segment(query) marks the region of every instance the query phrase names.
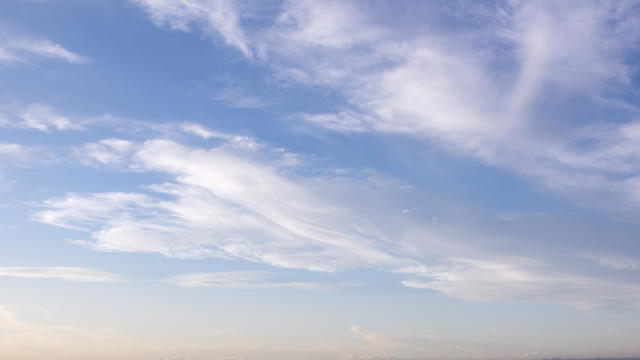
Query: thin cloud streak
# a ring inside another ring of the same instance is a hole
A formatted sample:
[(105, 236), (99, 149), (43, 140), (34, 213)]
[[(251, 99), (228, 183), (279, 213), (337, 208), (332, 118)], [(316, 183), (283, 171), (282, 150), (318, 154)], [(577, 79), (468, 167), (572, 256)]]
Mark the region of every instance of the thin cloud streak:
[(0, 62), (10, 63), (17, 62), (29, 62), (36, 58), (45, 58), (63, 61), (74, 64), (84, 64), (90, 62), (89, 58), (70, 51), (61, 45), (47, 40), (40, 40), (16, 37), (17, 36), (10, 36), (6, 34), (2, 36), (3, 43), (0, 47)]
[(53, 279), (80, 282), (117, 282), (123, 279), (116, 274), (83, 267), (56, 266), (54, 267), (0, 267), (0, 276), (20, 278), (45, 279)]
[(312, 290), (318, 290), (330, 288), (330, 285), (314, 282), (292, 282), (276, 281), (270, 280), (270, 274), (265, 272), (237, 271), (232, 272), (194, 273), (175, 275), (168, 279), (169, 282), (182, 287), (192, 287), (196, 288), (200, 287), (223, 288), (263, 289), (276, 288), (292, 288)]

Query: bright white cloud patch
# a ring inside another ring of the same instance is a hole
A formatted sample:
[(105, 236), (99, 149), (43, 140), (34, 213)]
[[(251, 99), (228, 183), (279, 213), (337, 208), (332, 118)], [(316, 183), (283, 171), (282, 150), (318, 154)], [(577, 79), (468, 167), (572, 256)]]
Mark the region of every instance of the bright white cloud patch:
[[(400, 261), (388, 252), (380, 249), (384, 244), (378, 240), (376, 227), (359, 217), (357, 212), (321, 195), (335, 185), (328, 179), (311, 179), (299, 177), (290, 172), (287, 154), (278, 152), (268, 157), (247, 147), (236, 148), (237, 138), (230, 135), (229, 143), (211, 149), (193, 148), (166, 140), (152, 140), (135, 145), (135, 151), (123, 159), (121, 149), (111, 145), (124, 143), (129, 150), (133, 144), (112, 139), (87, 146), (87, 156), (103, 163), (122, 162), (119, 166), (138, 171), (166, 173), (174, 177), (173, 181), (149, 186), (150, 193), (130, 193), (70, 194), (65, 198), (46, 201), (38, 217), (41, 221), (54, 225), (92, 232), (92, 240), (87, 243), (94, 248), (109, 251), (131, 251), (154, 252), (173, 257), (194, 258), (211, 256), (243, 259), (267, 263), (275, 266), (330, 271), (353, 267), (392, 266)], [(202, 133), (203, 129), (192, 126), (188, 128)]]
[(77, 267), (64, 267), (0, 267), (0, 276), (24, 278), (56, 279), (69, 281), (88, 282), (111, 282), (120, 281), (121, 279), (118, 275), (89, 268)]

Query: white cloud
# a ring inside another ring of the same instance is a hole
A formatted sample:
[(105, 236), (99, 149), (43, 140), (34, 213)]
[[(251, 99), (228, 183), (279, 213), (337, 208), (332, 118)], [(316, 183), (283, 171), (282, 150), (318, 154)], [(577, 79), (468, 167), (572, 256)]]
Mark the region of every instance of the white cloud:
[[(120, 166), (136, 171), (159, 172), (172, 176), (173, 181), (149, 186), (150, 194), (130, 193), (69, 194), (66, 198), (47, 200), (37, 216), (38, 220), (54, 225), (91, 232), (91, 239), (86, 245), (105, 251), (131, 251), (154, 252), (173, 257), (192, 258), (213, 256), (244, 259), (284, 267), (331, 271), (354, 267), (368, 267), (391, 266), (400, 260), (379, 248), (386, 245), (377, 240), (377, 229), (340, 201), (323, 197), (322, 192), (331, 192), (332, 180), (297, 177), (292, 173), (286, 152), (249, 149), (234, 147), (234, 136), (228, 142), (209, 149), (187, 147), (168, 140), (151, 140), (135, 146), (135, 150)], [(100, 162), (121, 156), (119, 151), (103, 146), (98, 158)], [(108, 157), (103, 151), (115, 153)]]
[[(259, 49), (260, 59), (273, 69), (275, 79), (299, 85), (322, 86), (343, 97), (348, 105), (333, 112), (300, 115), (298, 119), (339, 132), (398, 133), (432, 142), (454, 153), (469, 156), (484, 163), (509, 169), (557, 191), (578, 196), (583, 204), (595, 196), (615, 199), (603, 206), (637, 205), (640, 200), (640, 168), (637, 164), (637, 139), (629, 137), (629, 129), (637, 127), (640, 110), (622, 94), (629, 88), (634, 68), (626, 59), (637, 50), (640, 33), (633, 7), (612, 3), (583, 3), (513, 2), (455, 8), (456, 14), (445, 14), (473, 27), (473, 31), (466, 31), (466, 26), (441, 29), (428, 21), (408, 34), (402, 24), (384, 27), (373, 21), (372, 8), (344, 2), (284, 1), (274, 17), (263, 19), (269, 25), (244, 37), (243, 47)], [(219, 12), (217, 2), (198, 1), (170, 3), (162, 1), (143, 1), (157, 23), (168, 23), (176, 29), (186, 30), (191, 25), (211, 29)], [(604, 122), (596, 116), (574, 115), (575, 103), (595, 108), (617, 120)], [(239, 21), (234, 21), (233, 32), (244, 34)], [(384, 14), (376, 14), (376, 20), (384, 18)]]
[(83, 282), (115, 282), (121, 279), (118, 275), (89, 268), (79, 267), (0, 267), (0, 276), (23, 278), (57, 279), (61, 280)]
[[(629, 136), (638, 123), (629, 113), (639, 113), (637, 108), (616, 99), (618, 92), (628, 87), (632, 70), (625, 57), (640, 37), (639, 31), (628, 31), (628, 20), (621, 9), (601, 3), (593, 3), (575, 8), (574, 3), (555, 4), (534, 2), (506, 5), (485, 22), (487, 26), (473, 35), (456, 32), (435, 35), (423, 34), (403, 39), (389, 29), (373, 41), (358, 38), (356, 30), (345, 32), (343, 36), (356, 42), (357, 50), (346, 52), (318, 45), (310, 58), (289, 51), (289, 58), (276, 60), (289, 66), (293, 63), (301, 76), (289, 76), (294, 81), (326, 86), (344, 95), (350, 110), (339, 110), (333, 113), (303, 114), (299, 119), (340, 132), (361, 132), (398, 133), (431, 141), (454, 153), (467, 155), (488, 164), (508, 168), (557, 190), (583, 195), (591, 193), (617, 195), (615, 202), (638, 201), (638, 181), (640, 174), (637, 158), (638, 140)], [(596, 118), (576, 119), (566, 109), (570, 101), (579, 101), (621, 117), (605, 125)], [(624, 32), (624, 41), (615, 35)], [(282, 46), (274, 42), (275, 52)]]
[(84, 159), (89, 158), (93, 161), (97, 161), (103, 165), (111, 165), (120, 163), (135, 150), (135, 145), (130, 141), (112, 138), (110, 139), (104, 139), (96, 143), (87, 144), (81, 148), (76, 149), (76, 155), (79, 157)]
[(53, 108), (40, 104), (30, 104), (19, 116), (22, 121), (20, 125), (22, 127), (44, 131), (48, 131), (52, 128), (59, 130), (75, 129), (79, 128), (79, 126), (70, 121), (67, 117), (57, 114)]
[(26, 166), (30, 166), (36, 164), (49, 164), (57, 162), (56, 155), (50, 151), (42, 147), (38, 147), (13, 143), (4, 143), (0, 142), (0, 168), (10, 165), (19, 167)]
[(249, 150), (255, 150), (264, 147), (254, 139), (248, 136), (234, 135), (223, 133), (209, 129), (195, 123), (183, 123), (180, 127), (181, 130), (187, 133), (195, 135), (205, 139), (215, 139), (224, 140), (226, 145)]
[[(39, 318), (38, 314), (34, 314), (23, 306), (6, 306), (0, 305), (0, 346), (3, 358), (16, 359), (32, 359), (41, 358), (45, 352), (48, 359), (110, 359), (117, 358), (140, 359), (145, 358), (140, 349), (149, 344), (143, 344), (131, 337), (123, 335), (113, 328), (87, 326), (76, 324), (70, 324), (70, 319), (65, 319), (61, 323), (53, 324), (50, 318)], [(71, 356), (69, 349), (73, 349)]]
[(266, 288), (289, 288), (312, 289), (322, 289), (328, 287), (324, 284), (313, 282), (294, 282), (274, 281), (270, 279), (270, 274), (265, 272), (237, 271), (232, 272), (198, 273), (183, 274), (174, 276), (168, 279), (168, 281), (182, 287), (208, 287), (231, 288), (261, 289)]
[(615, 307), (640, 308), (640, 285), (616, 280), (559, 272), (546, 264), (527, 258), (490, 259), (450, 258), (448, 263), (439, 266), (405, 269), (400, 272), (413, 273), (416, 277), (403, 281), (404, 286), (415, 288), (436, 290), (448, 296), (475, 301), (486, 301), (507, 300), (562, 303), (584, 309)]
[(11, 178), (5, 177), (2, 173), (2, 171), (9, 167), (27, 167), (35, 165), (49, 164), (57, 162), (56, 156), (51, 151), (47, 151), (41, 147), (37, 147), (13, 143), (8, 143), (0, 142), (0, 191), (4, 191), (10, 189), (14, 182)]
[(270, 105), (264, 98), (252, 94), (242, 87), (227, 87), (220, 90), (213, 91), (211, 95), (211, 99), (222, 103), (231, 108), (260, 109)]
[(70, 63), (81, 64), (88, 62), (88, 58), (73, 52), (65, 48), (61, 45), (47, 40), (37, 40), (4, 35), (3, 43), (0, 47), (0, 62), (17, 62), (28, 61), (33, 57), (41, 57), (65, 61)]
[(240, 50), (246, 57), (253, 57), (249, 42), (240, 25), (240, 16), (236, 8), (237, 2), (226, 0), (180, 0), (176, 1), (168, 0), (134, 0), (146, 10), (155, 24), (159, 26), (168, 25), (172, 30), (189, 31), (192, 25), (201, 25), (203, 31), (209, 35), (219, 35), (226, 44)]
[[(46, 200), (35, 217), (41, 222), (88, 233), (88, 238), (74, 242), (101, 251), (145, 252), (186, 259), (212, 257), (247, 260), (277, 267), (325, 271), (371, 268), (396, 272), (406, 286), (436, 290), (447, 296), (479, 301), (528, 301), (561, 303), (583, 308), (614, 307), (636, 307), (640, 299), (640, 290), (635, 281), (601, 273), (589, 275), (596, 267), (574, 268), (561, 262), (584, 261), (584, 256), (568, 250), (559, 252), (555, 261), (537, 256), (523, 257), (524, 251), (515, 250), (497, 254), (491, 248), (512, 236), (525, 244), (514, 224), (510, 224), (514, 231), (503, 233), (495, 240), (480, 230), (469, 233), (463, 229), (485, 226), (505, 226), (501, 221), (485, 217), (470, 220), (454, 214), (438, 213), (438, 221), (422, 222), (420, 212), (403, 213), (402, 200), (375, 199), (379, 196), (412, 196), (414, 190), (378, 176), (359, 173), (355, 181), (348, 172), (340, 171), (326, 175), (302, 176), (308, 163), (302, 162), (292, 163), (282, 160), (290, 154), (285, 151), (271, 148), (255, 140), (210, 130), (196, 123), (177, 124), (182, 131), (213, 141), (205, 147), (186, 146), (174, 141), (159, 139), (137, 142), (119, 139), (108, 139), (82, 147), (85, 158), (124, 171), (158, 173), (164, 182), (149, 184), (143, 192), (71, 193), (62, 198)], [(317, 283), (274, 280), (264, 273), (240, 272), (181, 274), (168, 280), (182, 286), (267, 288), (280, 287), (319, 287)], [(552, 242), (537, 244), (546, 253), (559, 247)], [(236, 145), (249, 142), (256, 146)]]
[(614, 270), (620, 271), (631, 270), (640, 270), (640, 260), (624, 256), (620, 256), (597, 254), (593, 254), (591, 255), (587, 255), (586, 258), (594, 262), (598, 265), (604, 268)]
[(319, 46), (333, 48), (345, 48), (371, 41), (378, 41), (382, 35), (383, 30), (369, 23), (361, 11), (353, 3), (329, 0), (320, 2), (305, 0), (303, 1), (286, 1), (276, 23), (275, 36), (279, 41), (284, 40), (288, 43), (294, 43), (299, 46)]
[(88, 61), (87, 58), (72, 52), (66, 49), (59, 44), (53, 43), (47, 40), (34, 41), (24, 40), (19, 40), (12, 44), (12, 48), (16, 50), (35, 54), (39, 56), (63, 60), (72, 63), (76, 63), (80, 64)]
[(367, 115), (344, 111), (344, 112), (335, 113), (313, 114), (301, 114), (298, 116), (307, 121), (322, 127), (333, 130), (347, 132), (361, 132), (369, 130), (371, 118), (370, 120)]
[(61, 115), (54, 109), (46, 105), (38, 103), (33, 103), (21, 108), (5, 109), (5, 114), (0, 115), (0, 127), (10, 127), (24, 129), (31, 129), (48, 132), (54, 129), (59, 131), (68, 130), (76, 130), (84, 128), (80, 123), (72, 121), (68, 117)]
[(24, 145), (12, 143), (0, 143), (0, 154), (4, 156), (15, 157), (17, 158), (24, 157), (28, 151), (26, 147)]
[(13, 62), (20, 61), (20, 58), (13, 54), (9, 51), (1, 47), (0, 48), (0, 62)]

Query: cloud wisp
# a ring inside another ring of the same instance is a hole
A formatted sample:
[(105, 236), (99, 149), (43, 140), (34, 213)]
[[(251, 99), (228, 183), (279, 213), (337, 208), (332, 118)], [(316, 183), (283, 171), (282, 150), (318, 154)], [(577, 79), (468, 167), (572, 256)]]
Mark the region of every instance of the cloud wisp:
[(435, 290), (452, 297), (474, 301), (524, 301), (562, 303), (582, 309), (607, 308), (638, 308), (640, 304), (640, 284), (579, 274), (560, 272), (530, 258), (519, 258), (495, 260), (485, 259), (451, 258), (446, 264), (418, 269), (406, 269), (400, 271), (414, 274), (414, 278), (402, 281), (405, 286), (414, 288)]
[(9, 108), (4, 110), (5, 114), (0, 114), (0, 127), (24, 129), (25, 130), (35, 130), (47, 132), (54, 130), (58, 131), (75, 130), (83, 129), (83, 126), (79, 123), (70, 119), (63, 115), (59, 114), (56, 110), (49, 106), (38, 103), (32, 103), (20, 108)]
[(3, 43), (0, 47), (0, 63), (4, 62), (8, 63), (17, 62), (28, 62), (35, 58), (44, 58), (62, 61), (74, 64), (84, 64), (89, 62), (89, 58), (78, 54), (67, 49), (61, 45), (47, 40), (40, 40), (3, 35)]
[(122, 277), (115, 274), (84, 267), (56, 266), (52, 267), (0, 267), (0, 276), (21, 278), (44, 279), (54, 279), (79, 282), (115, 282), (122, 281)]
[[(254, 148), (256, 142), (237, 142), (237, 137), (229, 136), (228, 141), (219, 146), (207, 149), (189, 147), (172, 141), (157, 139), (135, 144), (113, 139), (87, 145), (84, 153), (98, 162), (131, 171), (156, 172), (172, 175), (173, 181), (151, 185), (146, 193), (121, 193), (71, 194), (64, 198), (47, 200), (36, 217), (41, 221), (53, 225), (90, 232), (92, 237), (86, 244), (99, 250), (155, 252), (167, 256), (183, 258), (215, 257), (236, 258), (267, 263), (274, 266), (333, 271), (354, 267), (390, 266), (400, 261), (388, 251), (381, 251), (376, 228), (347, 208), (320, 195), (338, 186), (328, 178), (310, 179), (294, 175), (289, 153), (262, 147)], [(196, 130), (199, 135), (212, 133), (190, 125), (189, 130)]]
[(248, 40), (240, 24), (240, 18), (236, 7), (238, 2), (226, 0), (200, 1), (180, 0), (176, 1), (156, 0), (135, 0), (151, 17), (154, 23), (159, 26), (167, 26), (174, 30), (189, 31), (192, 26), (202, 26), (202, 30), (208, 35), (221, 38), (224, 43), (239, 50), (243, 55), (250, 58), (253, 53)]
[[(414, 192), (391, 180), (375, 185), (375, 177), (356, 179), (329, 171), (308, 173), (304, 156), (269, 146), (253, 138), (214, 131), (195, 123), (184, 123), (175, 128), (206, 140), (205, 146), (185, 145), (173, 140), (159, 138), (143, 141), (110, 138), (81, 146), (76, 153), (84, 164), (97, 164), (117, 171), (159, 175), (162, 180), (150, 183), (137, 192), (70, 193), (63, 197), (44, 201), (34, 218), (44, 223), (89, 234), (73, 242), (100, 251), (154, 253), (181, 259), (218, 258), (249, 261), (282, 268), (329, 272), (364, 269), (395, 273), (404, 286), (434, 290), (448, 296), (476, 301), (522, 301), (557, 302), (581, 308), (637, 307), (640, 296), (638, 284), (625, 278), (621, 272), (598, 274), (603, 265), (585, 259), (583, 250), (569, 244), (554, 261), (538, 255), (559, 249), (552, 244), (537, 244), (539, 251), (495, 250), (506, 234), (492, 240), (489, 235), (468, 234), (458, 229), (477, 226), (462, 218), (440, 225), (409, 216), (395, 200), (374, 200), (380, 191), (388, 196)], [(249, 272), (179, 274), (169, 281), (185, 287), (304, 288), (322, 287), (316, 283), (273, 280), (264, 274)], [(493, 221), (498, 226), (505, 226), (499, 219), (483, 218), (481, 222)], [(562, 265), (581, 261), (582, 268)]]
[(280, 281), (272, 280), (270, 274), (266, 272), (252, 271), (234, 271), (232, 272), (226, 272), (192, 273), (176, 275), (168, 279), (169, 282), (182, 287), (192, 287), (197, 288), (201, 287), (220, 288), (260, 289), (279, 288), (292, 288), (314, 290), (326, 289), (330, 287), (326, 284), (314, 282), (302, 282)]
[[(558, 192), (582, 197), (581, 201), (599, 206), (637, 206), (639, 200), (640, 169), (637, 165), (639, 108), (623, 94), (630, 88), (635, 71), (627, 59), (638, 53), (639, 26), (637, 8), (616, 3), (589, 3), (500, 2), (456, 9), (465, 15), (442, 13), (458, 22), (451, 29), (426, 22), (426, 30), (408, 35), (402, 26), (393, 28), (376, 24), (373, 18), (385, 18), (370, 8), (357, 3), (299, 1), (282, 3), (277, 14), (264, 20), (270, 26), (258, 30), (242, 27), (242, 13), (223, 2), (191, 1), (170, 5), (163, 1), (139, 1), (151, 15), (153, 22), (181, 30), (196, 28), (206, 33), (214, 32), (225, 38), (243, 39), (226, 42), (246, 54), (252, 49), (260, 49), (260, 59), (273, 70), (274, 77), (290, 84), (327, 88), (342, 97), (346, 105), (324, 113), (299, 114), (298, 119), (312, 125), (343, 133), (362, 132), (402, 134), (436, 144), (456, 154), (463, 154), (486, 164), (508, 169)], [(618, 120), (604, 123), (597, 117), (573, 117), (568, 110), (577, 101)], [(222, 26), (218, 18), (221, 9), (228, 11), (233, 25)], [(598, 196), (616, 198), (609, 205), (588, 200)]]

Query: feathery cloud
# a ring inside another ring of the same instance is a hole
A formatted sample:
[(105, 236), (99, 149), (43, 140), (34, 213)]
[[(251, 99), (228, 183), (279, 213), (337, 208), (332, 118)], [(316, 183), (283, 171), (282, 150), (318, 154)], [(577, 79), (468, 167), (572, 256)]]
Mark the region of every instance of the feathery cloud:
[(30, 129), (48, 132), (52, 130), (56, 130), (60, 131), (81, 129), (84, 127), (79, 123), (71, 120), (67, 117), (59, 114), (56, 110), (49, 106), (38, 103), (32, 103), (28, 105), (20, 108), (13, 108), (5, 109), (5, 114), (0, 115), (0, 127), (7, 127), (23, 129)]
[(0, 62), (20, 62), (29, 61), (33, 58), (47, 58), (55, 60), (59, 60), (75, 64), (83, 64), (89, 62), (89, 58), (70, 51), (58, 43), (54, 43), (48, 40), (38, 40), (5, 35), (3, 37), (3, 43), (0, 47)]
[(122, 280), (120, 276), (110, 273), (89, 268), (80, 267), (58, 266), (56, 267), (0, 267), (0, 276), (23, 278), (57, 279), (61, 280), (83, 282), (114, 282)]
[(323, 289), (328, 287), (325, 284), (313, 282), (295, 282), (275, 281), (270, 279), (269, 273), (252, 271), (235, 271), (231, 272), (193, 273), (172, 276), (168, 281), (182, 287), (206, 287), (229, 288), (261, 289), (270, 288), (288, 288), (311, 289)]
[[(595, 2), (582, 3), (502, 2), (455, 9), (462, 13), (444, 14), (464, 25), (472, 26), (475, 31), (466, 31), (464, 26), (443, 31), (434, 24), (424, 24), (425, 30), (407, 36), (403, 27), (394, 28), (376, 25), (372, 8), (357, 3), (300, 1), (284, 1), (278, 13), (264, 20), (271, 25), (260, 29), (243, 29), (237, 12), (228, 18), (234, 25), (218, 33), (244, 34), (241, 41), (227, 41), (247, 54), (250, 48), (260, 49), (260, 59), (273, 70), (274, 77), (290, 83), (326, 88), (343, 98), (346, 105), (333, 111), (298, 115), (298, 120), (339, 132), (365, 132), (402, 134), (436, 144), (455, 154), (463, 154), (486, 164), (509, 169), (552, 190), (579, 197), (588, 204), (591, 198), (604, 196), (615, 199), (609, 204), (590, 202), (597, 206), (637, 206), (640, 200), (640, 169), (637, 165), (637, 142), (630, 130), (637, 127), (640, 109), (622, 95), (629, 87), (635, 70), (627, 60), (640, 50), (637, 46), (639, 37), (637, 7)], [(217, 2), (195, 1), (172, 3), (150, 0), (141, 2), (157, 24), (169, 23), (174, 29), (185, 30), (193, 26), (205, 32), (216, 27), (218, 14), (226, 7)], [(617, 121), (604, 123), (595, 117), (577, 118), (565, 110), (576, 102), (587, 103)]]
[(240, 25), (240, 17), (236, 8), (237, 2), (226, 0), (180, 0), (176, 1), (166, 0), (134, 0), (150, 15), (153, 22), (159, 26), (168, 25), (172, 30), (189, 31), (191, 27), (201, 25), (201, 30), (208, 35), (220, 37), (226, 44), (235, 48), (250, 58), (253, 54), (249, 42)]
[[(86, 155), (102, 163), (120, 161), (117, 166), (135, 171), (164, 173), (173, 177), (172, 181), (149, 186), (150, 193), (122, 193), (70, 194), (65, 198), (47, 200), (36, 217), (41, 221), (53, 225), (90, 232), (92, 240), (85, 243), (96, 249), (108, 251), (156, 252), (167, 256), (185, 258), (214, 257), (237, 258), (284, 267), (331, 271), (359, 266), (390, 266), (400, 260), (379, 248), (385, 244), (377, 241), (376, 228), (359, 217), (357, 212), (323, 197), (320, 192), (330, 192), (336, 185), (328, 178), (311, 179), (293, 175), (288, 154), (263, 148), (236, 147), (235, 137), (230, 136), (228, 142), (209, 149), (187, 147), (172, 141), (156, 139), (136, 145), (112, 139), (89, 146)], [(126, 144), (126, 149), (136, 149), (125, 155), (109, 143)]]

